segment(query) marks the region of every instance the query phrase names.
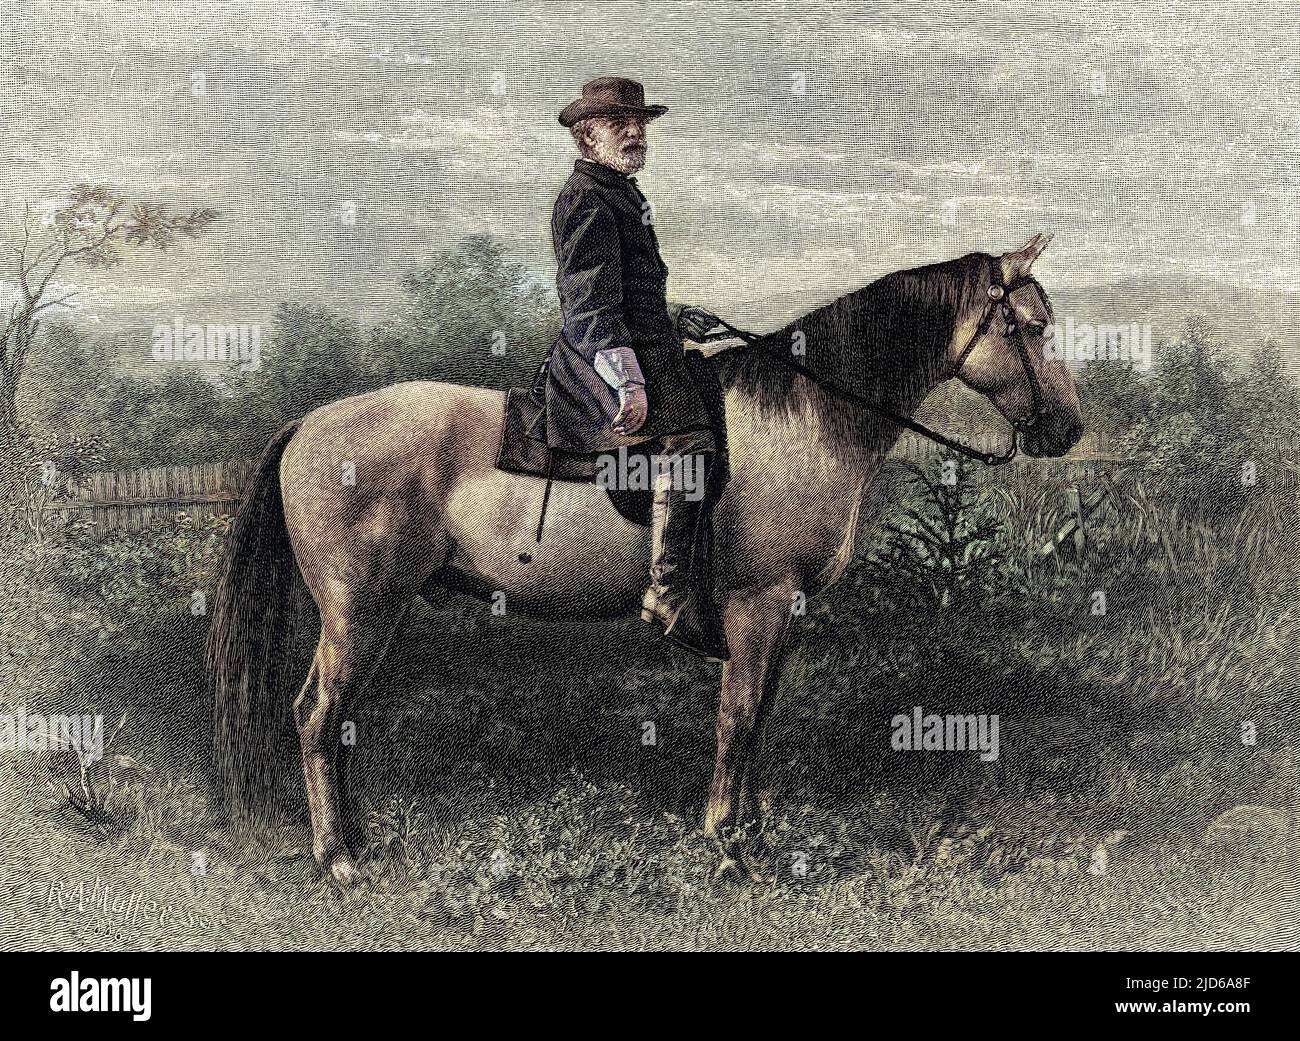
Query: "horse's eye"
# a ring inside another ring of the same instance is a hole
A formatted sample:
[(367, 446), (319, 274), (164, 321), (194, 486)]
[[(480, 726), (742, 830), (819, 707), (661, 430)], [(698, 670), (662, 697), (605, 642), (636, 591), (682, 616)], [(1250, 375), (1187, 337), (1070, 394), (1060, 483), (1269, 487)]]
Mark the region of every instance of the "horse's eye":
[(1028, 329), (1034, 336), (1041, 336), (1048, 332), (1050, 327), (1044, 323), (1040, 322), (1031, 322), (1026, 324)]

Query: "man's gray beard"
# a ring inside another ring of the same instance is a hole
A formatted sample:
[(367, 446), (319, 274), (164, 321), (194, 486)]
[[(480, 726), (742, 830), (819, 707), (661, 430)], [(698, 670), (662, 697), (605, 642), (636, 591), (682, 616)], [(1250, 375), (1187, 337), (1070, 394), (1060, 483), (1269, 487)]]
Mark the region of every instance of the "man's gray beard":
[(625, 175), (630, 175), (644, 167), (647, 153), (643, 146), (641, 150), (634, 152), (624, 152), (620, 145), (609, 145), (604, 142), (597, 141), (591, 148), (591, 159), (612, 168)]

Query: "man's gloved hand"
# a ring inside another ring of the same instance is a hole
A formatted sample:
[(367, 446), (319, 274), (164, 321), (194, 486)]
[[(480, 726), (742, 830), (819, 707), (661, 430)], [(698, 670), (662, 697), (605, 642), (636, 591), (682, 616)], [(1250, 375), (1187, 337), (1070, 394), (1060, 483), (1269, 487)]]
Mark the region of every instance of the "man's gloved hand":
[(633, 434), (644, 425), (648, 417), (648, 402), (645, 386), (640, 384), (626, 384), (619, 391), (620, 408), (613, 421), (614, 432), (625, 435)]
[(687, 305), (681, 308), (678, 318), (678, 330), (681, 335), (695, 342), (704, 342), (704, 338), (709, 331), (718, 327), (720, 323), (718, 318), (710, 312), (701, 308)]

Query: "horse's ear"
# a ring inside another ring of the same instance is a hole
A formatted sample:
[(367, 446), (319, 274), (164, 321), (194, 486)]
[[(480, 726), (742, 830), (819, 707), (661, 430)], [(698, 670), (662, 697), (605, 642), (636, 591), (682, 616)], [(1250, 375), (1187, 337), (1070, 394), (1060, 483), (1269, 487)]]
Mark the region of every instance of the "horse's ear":
[(1002, 265), (1005, 279), (1010, 280), (1026, 275), (1038, 257), (1052, 240), (1053, 236), (1049, 233), (1037, 233), (1023, 247), (1002, 257)]

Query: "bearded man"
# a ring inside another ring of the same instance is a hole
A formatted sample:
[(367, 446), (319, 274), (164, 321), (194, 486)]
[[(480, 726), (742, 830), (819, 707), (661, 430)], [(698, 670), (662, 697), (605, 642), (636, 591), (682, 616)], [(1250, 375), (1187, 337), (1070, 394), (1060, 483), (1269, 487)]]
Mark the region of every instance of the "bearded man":
[(563, 327), (543, 368), (547, 444), (553, 449), (591, 455), (654, 441), (655, 484), (652, 517), (650, 582), (643, 601), (642, 617), (663, 627), (665, 637), (712, 660), (727, 660), (727, 649), (710, 590), (702, 587), (702, 569), (693, 559), (698, 533), (709, 521), (710, 496), (683, 486), (678, 474), (705, 474), (717, 451), (709, 412), (686, 366), (682, 338), (701, 340), (719, 321), (709, 312), (690, 306), (670, 307), (666, 299), (667, 267), (660, 256), (651, 207), (632, 176), (646, 164), (648, 122), (668, 111), (664, 105), (646, 105), (642, 85), (626, 78), (604, 77), (585, 83), (581, 97), (561, 111), (558, 122), (569, 129), (582, 156), (554, 204), (552, 226)]

